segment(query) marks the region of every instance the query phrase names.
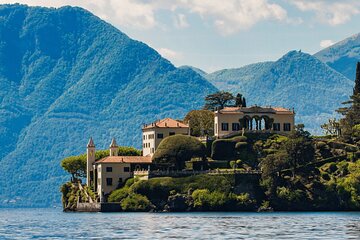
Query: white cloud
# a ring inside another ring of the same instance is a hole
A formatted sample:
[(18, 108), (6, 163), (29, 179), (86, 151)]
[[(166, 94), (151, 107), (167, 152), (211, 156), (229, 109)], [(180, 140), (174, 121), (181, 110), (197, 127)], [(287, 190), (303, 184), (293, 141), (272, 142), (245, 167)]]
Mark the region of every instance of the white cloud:
[(326, 48), (332, 46), (334, 43), (335, 45), (335, 42), (331, 40), (322, 40), (320, 43), (320, 47), (322, 48)]
[(340, 1), (332, 0), (288, 0), (293, 4), (299, 9), (304, 12), (309, 11), (314, 12), (317, 18), (320, 22), (328, 24), (333, 26), (343, 24), (350, 20), (354, 16), (360, 13), (360, 0), (344, 0)]
[(159, 48), (155, 49), (161, 56), (173, 62), (176, 62), (183, 59), (183, 54), (167, 48)]
[(204, 19), (208, 19), (213, 22), (218, 31), (224, 35), (228, 35), (251, 27), (260, 21), (271, 20), (277, 20), (279, 21), (287, 19), (287, 12), (279, 5), (270, 3), (266, 0), (230, 0), (224, 1), (202, 0), (182, 0), (180, 7), (187, 8), (192, 13), (198, 14), (200, 16)]
[(187, 28), (189, 25), (189, 23), (188, 23), (185, 15), (183, 14), (177, 14), (177, 15), (174, 20), (174, 23), (175, 27), (180, 28)]
[[(239, 31), (250, 28), (259, 22), (271, 20), (281, 21), (287, 19), (287, 11), (279, 5), (274, 3), (270, 3), (269, 0), (228, 0), (224, 1), (206, 0), (153, 0), (151, 1), (141, 0), (49, 0), (0, 0), (0, 3), (13, 3), (18, 2), (34, 6), (35, 5), (59, 7), (65, 5), (79, 6), (88, 9), (98, 16), (106, 20), (119, 27), (152, 28), (159, 25), (157, 17), (157, 11), (167, 11), (174, 15), (176, 20), (175, 26), (182, 28), (187, 27), (189, 24), (186, 19), (186, 14), (193, 14), (198, 15), (205, 21), (211, 22), (221, 34), (226, 35), (232, 34)], [(177, 10), (181, 10), (183, 13), (179, 14)]]

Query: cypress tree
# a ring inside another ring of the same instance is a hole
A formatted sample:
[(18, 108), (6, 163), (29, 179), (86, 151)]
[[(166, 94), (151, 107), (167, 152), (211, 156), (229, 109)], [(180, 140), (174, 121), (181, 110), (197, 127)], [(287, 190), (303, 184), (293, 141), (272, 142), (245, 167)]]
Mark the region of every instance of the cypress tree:
[(353, 95), (355, 95), (360, 94), (360, 62), (357, 63), (356, 74), (355, 85), (353, 91)]
[(360, 64), (358, 61), (357, 66), (356, 72), (355, 85), (353, 91), (353, 95), (351, 96), (349, 101), (342, 103), (348, 106), (344, 107), (343, 107), (337, 110), (337, 112), (341, 113), (345, 117), (340, 121), (342, 132), (342, 134), (345, 139), (351, 141), (351, 138), (354, 126), (360, 124)]
[(243, 101), (242, 94), (238, 93), (235, 99), (235, 106), (238, 107), (243, 106)]
[(243, 107), (246, 107), (246, 101), (245, 97), (243, 97), (242, 104)]

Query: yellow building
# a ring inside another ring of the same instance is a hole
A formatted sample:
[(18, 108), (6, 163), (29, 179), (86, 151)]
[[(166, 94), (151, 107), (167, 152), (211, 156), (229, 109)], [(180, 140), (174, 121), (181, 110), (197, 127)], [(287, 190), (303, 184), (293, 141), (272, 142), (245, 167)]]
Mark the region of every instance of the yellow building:
[(142, 133), (143, 145), (143, 156), (152, 156), (155, 152), (157, 148), (160, 143), (165, 137), (177, 134), (181, 134), (188, 135), (189, 133), (189, 126), (183, 123), (170, 118), (166, 118), (161, 120), (160, 120), (150, 124), (144, 125), (142, 129), (143, 135)]
[(222, 137), (231, 134), (235, 132), (250, 131), (259, 132), (271, 132), (288, 133), (294, 129), (294, 123), (295, 111), (279, 107), (260, 107), (255, 105), (251, 107), (226, 107), (220, 110), (215, 110), (214, 129), (214, 135), (217, 137)]
[(118, 147), (114, 138), (112, 141), (110, 147), (110, 156), (102, 158), (103, 159), (96, 160), (95, 155), (95, 145), (91, 137), (87, 146), (87, 185), (92, 186), (94, 190), (98, 195), (100, 199), (100, 202), (107, 202), (107, 196), (114, 190), (118, 188), (129, 178), (133, 177), (133, 172), (136, 170), (148, 170), (152, 162), (151, 157), (141, 156), (118, 156)]

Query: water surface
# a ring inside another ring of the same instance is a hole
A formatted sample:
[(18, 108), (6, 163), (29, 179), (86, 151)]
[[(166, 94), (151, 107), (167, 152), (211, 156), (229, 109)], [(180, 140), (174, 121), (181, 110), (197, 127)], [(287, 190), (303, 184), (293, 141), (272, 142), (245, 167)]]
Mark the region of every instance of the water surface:
[(64, 213), (59, 209), (0, 209), (0, 239), (91, 239), (159, 239), (163, 238), (178, 239), (306, 239), (360, 239), (360, 213)]

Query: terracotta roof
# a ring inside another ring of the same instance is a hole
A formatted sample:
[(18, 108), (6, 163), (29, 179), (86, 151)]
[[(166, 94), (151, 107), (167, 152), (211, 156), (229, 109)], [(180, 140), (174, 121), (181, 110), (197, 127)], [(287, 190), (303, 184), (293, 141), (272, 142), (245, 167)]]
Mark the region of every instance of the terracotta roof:
[(249, 107), (226, 107), (218, 111), (223, 114), (232, 114), (243, 113), (247, 114), (258, 113), (262, 113), (267, 114), (265, 113), (280, 114), (294, 114), (294, 112), (292, 110), (281, 107), (264, 107), (256, 106), (253, 106)]
[(107, 157), (106, 157), (96, 161), (95, 163), (152, 163), (152, 159), (151, 156), (109, 156)]
[(179, 121), (177, 121), (171, 118), (167, 118), (163, 119), (153, 123), (145, 125), (143, 128), (144, 129), (149, 129), (157, 127), (158, 128), (186, 128), (190, 127), (188, 125), (183, 123)]

